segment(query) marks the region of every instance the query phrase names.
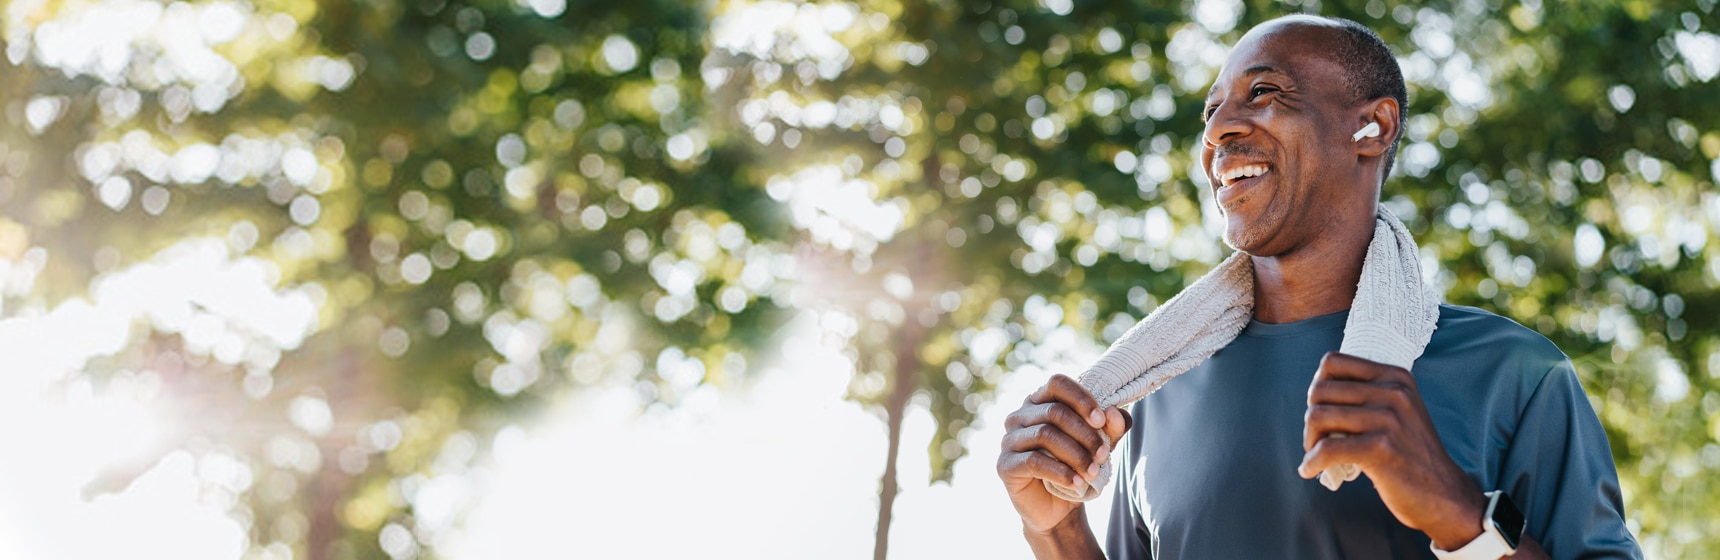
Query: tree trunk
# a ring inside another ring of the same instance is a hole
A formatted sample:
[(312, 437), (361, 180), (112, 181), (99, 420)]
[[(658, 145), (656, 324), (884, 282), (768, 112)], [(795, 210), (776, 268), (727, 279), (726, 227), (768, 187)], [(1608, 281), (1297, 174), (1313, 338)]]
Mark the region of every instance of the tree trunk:
[(903, 420), (908, 402), (914, 391), (920, 367), (917, 349), (925, 329), (919, 325), (917, 313), (910, 313), (898, 333), (897, 356), (891, 392), (886, 403), (888, 430), (888, 446), (885, 470), (881, 480), (879, 508), (874, 554), (874, 560), (885, 560), (887, 556), (888, 540), (893, 510), (893, 502), (899, 491), (897, 462), (901, 445)]
[[(917, 378), (923, 365), (917, 351), (923, 344), (928, 328), (921, 323), (920, 315), (924, 307), (925, 298), (916, 294), (906, 302), (903, 323), (897, 331), (894, 342), (895, 361), (890, 393), (885, 404), (888, 428), (888, 444), (886, 464), (880, 487), (878, 520), (874, 551), (874, 560), (886, 560), (894, 500), (899, 491), (897, 462), (901, 445), (903, 421), (908, 403), (918, 385)], [(922, 248), (910, 264), (910, 274), (914, 278), (917, 289), (924, 290), (922, 270), (926, 261), (925, 252)]]
[(347, 477), (340, 470), (337, 459), (338, 449), (331, 445), (318, 445), (323, 456), (320, 469), (307, 484), (309, 526), (306, 535), (307, 560), (331, 560), (334, 556), (334, 546), (342, 534), (337, 509), (346, 488)]
[(303, 490), (309, 524), (306, 539), (306, 560), (332, 560), (337, 557), (337, 548), (345, 532), (340, 519), (340, 511), (354, 485), (355, 477), (342, 470), (339, 461), (340, 450), (352, 441), (352, 428), (366, 394), (364, 374), (367, 370), (364, 352), (336, 337), (329, 337), (318, 342), (328, 342), (336, 345), (326, 350), (333, 357), (316, 372), (330, 374), (317, 384), (327, 392), (326, 398), (335, 422), (328, 433), (318, 437), (316, 443), (321, 456), (321, 467), (307, 482)]

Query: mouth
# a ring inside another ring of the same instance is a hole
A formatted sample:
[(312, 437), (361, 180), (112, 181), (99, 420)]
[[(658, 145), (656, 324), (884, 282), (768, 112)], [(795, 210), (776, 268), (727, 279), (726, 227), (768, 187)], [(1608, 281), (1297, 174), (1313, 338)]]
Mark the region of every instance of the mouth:
[(1213, 176), (1217, 179), (1218, 184), (1215, 190), (1220, 196), (1221, 203), (1233, 198), (1243, 191), (1257, 183), (1272, 171), (1271, 165), (1264, 163), (1251, 163), (1225, 166), (1221, 168), (1216, 161), (1213, 167)]
[(1219, 170), (1216, 165), (1214, 174), (1219, 181), (1220, 188), (1230, 187), (1251, 181), (1265, 175), (1271, 171), (1270, 166), (1263, 163), (1232, 166), (1227, 169)]

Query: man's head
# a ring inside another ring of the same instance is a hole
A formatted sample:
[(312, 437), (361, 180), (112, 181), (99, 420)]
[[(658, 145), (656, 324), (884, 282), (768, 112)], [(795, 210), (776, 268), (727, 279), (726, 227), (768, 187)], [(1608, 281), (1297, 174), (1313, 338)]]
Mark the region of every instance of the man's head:
[[(1407, 118), (1407, 90), (1400, 66), (1387, 45), (1374, 31), (1354, 21), (1331, 17), (1328, 21), (1337, 25), (1342, 35), (1337, 52), (1333, 53), (1343, 70), (1354, 101), (1359, 103), (1388, 97), (1397, 100), (1399, 123)], [(1397, 139), (1401, 137), (1401, 132), (1394, 137), (1386, 153), (1381, 180), (1389, 173), (1394, 164), (1397, 150)]]
[[(1380, 186), (1394, 161), (1396, 140), (1401, 136), (1406, 94), (1400, 70), (1386, 45), (1371, 31), (1352, 21), (1308, 16), (1288, 16), (1254, 27), (1237, 43), (1208, 96), (1202, 161), (1227, 221), (1225, 240), (1233, 247), (1257, 256), (1272, 256), (1297, 249), (1333, 231), (1371, 233), (1372, 217)], [(1379, 125), (1380, 135), (1352, 141), (1352, 135), (1370, 123)]]

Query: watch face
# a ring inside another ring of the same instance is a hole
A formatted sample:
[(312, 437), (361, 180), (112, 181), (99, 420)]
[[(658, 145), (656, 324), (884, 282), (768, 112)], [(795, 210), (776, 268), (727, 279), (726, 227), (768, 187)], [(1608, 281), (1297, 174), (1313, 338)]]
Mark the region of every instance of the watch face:
[(1504, 492), (1500, 492), (1492, 509), (1491, 520), (1499, 530), (1500, 534), (1506, 539), (1513, 550), (1519, 546), (1525, 523), (1523, 516)]

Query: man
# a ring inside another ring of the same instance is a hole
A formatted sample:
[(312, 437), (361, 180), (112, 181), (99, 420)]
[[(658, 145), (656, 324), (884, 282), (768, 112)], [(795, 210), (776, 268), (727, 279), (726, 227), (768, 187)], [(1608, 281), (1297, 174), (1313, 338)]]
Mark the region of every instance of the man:
[[(1617, 478), (1606, 438), (1567, 358), (1545, 338), (1515, 323), (1477, 309), (1440, 305), (1436, 330), (1411, 371), (1337, 353), (1371, 239), (1381, 184), (1389, 171), (1404, 121), (1405, 87), (1394, 57), (1375, 33), (1351, 21), (1294, 15), (1255, 27), (1236, 45), (1208, 96), (1202, 160), (1226, 223), (1225, 241), (1253, 261), (1253, 318), (1230, 344), (1131, 408), (1100, 410), (1096, 398), (1068, 377), (1056, 376), (1009, 416), (997, 469), (1024, 524), (1025, 535), (1039, 558), (1102, 558), (1082, 505), (1048, 493), (1045, 482), (1080, 488), (1112, 460), (1117, 474), (1107, 547), (1112, 559), (1179, 558), (1514, 558), (1641, 557), (1639, 548), (1625, 527)], [(1339, 465), (1359, 466), (1362, 476), (1331, 492), (1312, 478)]]

